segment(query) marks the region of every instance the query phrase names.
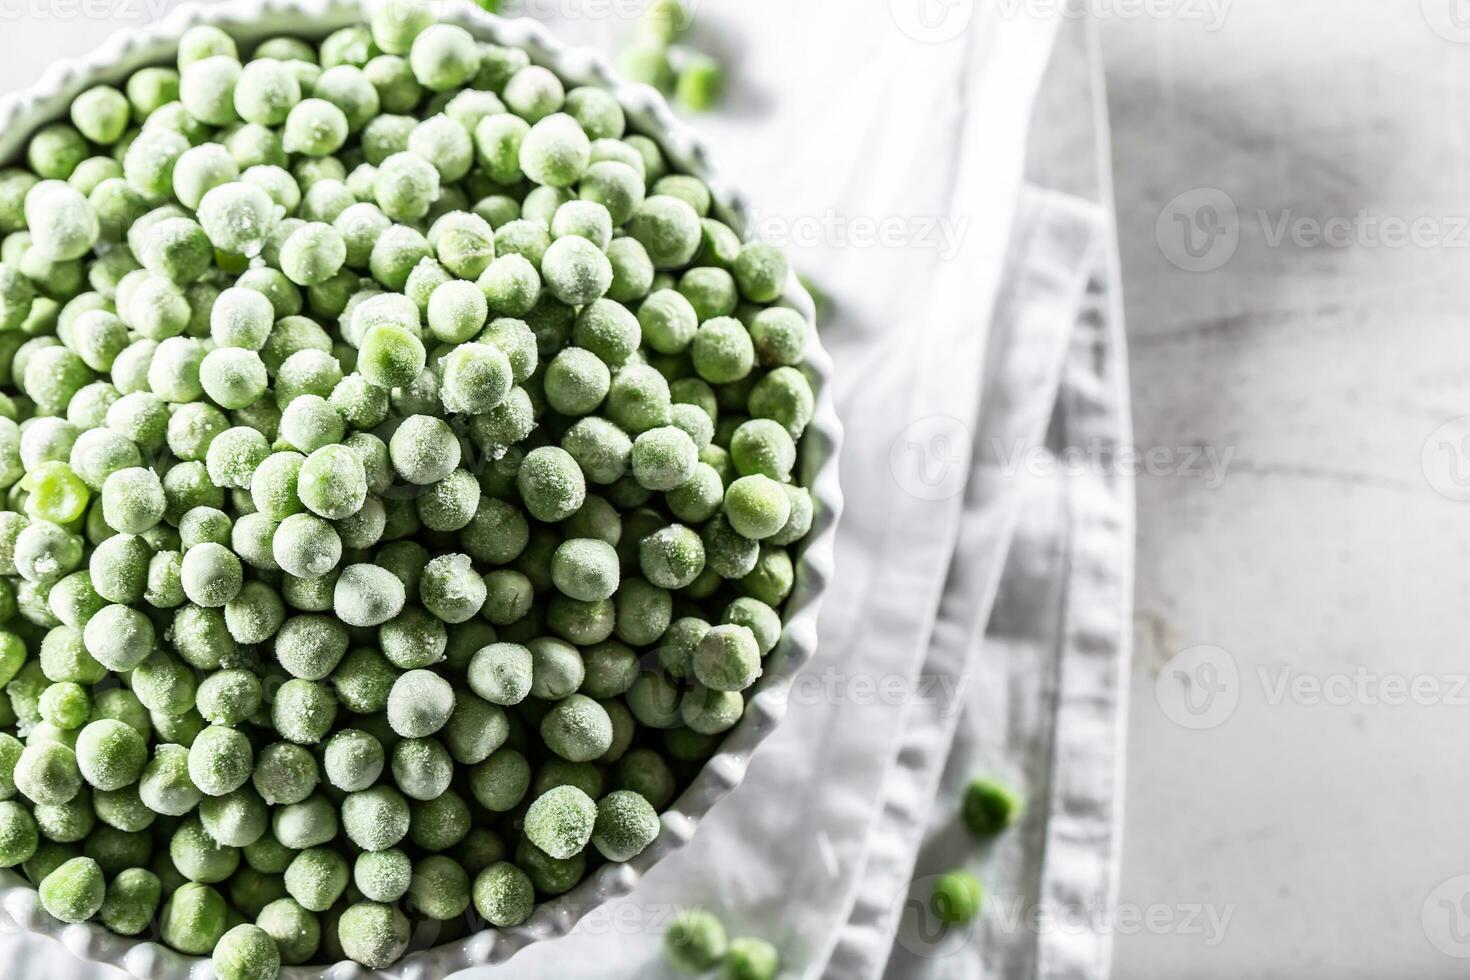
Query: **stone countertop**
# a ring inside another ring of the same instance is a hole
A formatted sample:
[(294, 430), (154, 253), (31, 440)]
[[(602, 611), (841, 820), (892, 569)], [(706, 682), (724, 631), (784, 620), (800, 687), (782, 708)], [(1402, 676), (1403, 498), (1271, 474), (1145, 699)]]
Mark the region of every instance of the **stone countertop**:
[[(1155, 461), (1139, 474), (1138, 615), (1116, 977), (1459, 977), (1470, 941), (1470, 849), (1462, 823), (1470, 790), (1459, 769), (1470, 697), (1464, 642), (1470, 525), (1463, 495), (1467, 445), (1451, 421), (1470, 414), (1467, 250), (1470, 246), (1470, 169), (1464, 162), (1470, 55), (1470, 7), (1456, 0), (1399, 3), (1247, 0), (1130, 5), (1099, 2), (1102, 18), (1138, 444)], [(1127, 9), (1170, 10), (1170, 16), (1124, 16)]]

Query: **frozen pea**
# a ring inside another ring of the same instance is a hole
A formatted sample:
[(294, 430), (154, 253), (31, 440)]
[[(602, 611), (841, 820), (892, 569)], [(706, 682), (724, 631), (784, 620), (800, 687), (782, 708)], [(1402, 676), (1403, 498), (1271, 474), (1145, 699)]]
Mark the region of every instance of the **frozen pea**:
[(323, 768), (330, 783), (339, 789), (351, 792), (367, 789), (374, 784), (384, 768), (386, 759), (382, 746), (371, 734), (355, 729), (346, 729), (335, 734), (327, 743), (323, 758)]
[(334, 588), (333, 605), (336, 616), (349, 625), (359, 627), (378, 626), (394, 618), (403, 609), (406, 595), (402, 582), (388, 570), (372, 565), (359, 564), (346, 568), (338, 579)]
[(243, 571), (239, 558), (227, 548), (215, 542), (203, 542), (189, 549), (184, 555), (180, 571), (180, 580), (185, 594), (191, 602), (207, 607), (222, 607), (238, 594), (243, 583)]
[(656, 811), (641, 795), (628, 790), (618, 790), (602, 798), (597, 804), (597, 813), (591, 841), (600, 853), (610, 861), (626, 861), (640, 853), (658, 836), (660, 826)]
[(73, 101), (70, 110), (70, 118), (77, 130), (91, 142), (103, 145), (112, 144), (121, 138), (129, 122), (130, 107), (127, 99), (121, 91), (110, 86), (98, 85), (83, 92)]
[(587, 415), (600, 405), (610, 389), (611, 375), (605, 363), (591, 352), (580, 348), (570, 347), (560, 351), (547, 367), (542, 381), (548, 403), (557, 411), (570, 416)]
[(653, 194), (640, 203), (627, 224), (628, 234), (643, 245), (656, 269), (661, 270), (677, 269), (689, 263), (699, 248), (702, 232), (698, 213), (685, 200), (666, 194)]
[(313, 95), (337, 106), (347, 119), (349, 132), (357, 132), (380, 113), (381, 101), (376, 88), (360, 66), (349, 64), (328, 66), (313, 85)]
[(249, 741), (243, 733), (223, 726), (212, 726), (202, 731), (189, 750), (189, 777), (201, 791), (210, 796), (222, 796), (234, 792), (250, 780), (253, 769), (253, 752)]
[(619, 579), (619, 564), (617, 555), (612, 546), (603, 541), (583, 538), (568, 540), (558, 546), (552, 560), (551, 575), (559, 590), (570, 598), (586, 601), (609, 599), (617, 590)]
[(518, 925), (530, 917), (534, 904), (534, 888), (525, 872), (513, 864), (502, 861), (491, 865), (478, 873), (473, 886), (473, 899), (476, 910), (485, 920), (498, 927), (509, 927)]
[(157, 876), (145, 868), (135, 867), (120, 871), (107, 885), (104, 901), (97, 914), (98, 920), (110, 930), (121, 935), (129, 936), (141, 934), (154, 919), (162, 898), (162, 886)]
[(440, 193), (440, 174), (431, 163), (416, 153), (404, 151), (390, 156), (380, 164), (374, 182), (374, 200), (387, 217), (396, 221), (411, 222), (423, 219)]
[(339, 828), (336, 808), (321, 794), (314, 794), (302, 802), (279, 807), (273, 812), (272, 829), (275, 836), (281, 843), (294, 850), (303, 850), (328, 843), (337, 836)]
[(389, 966), (400, 958), (407, 948), (410, 938), (410, 925), (406, 915), (390, 905), (368, 902), (358, 902), (344, 911), (338, 923), (338, 933), (342, 948), (348, 957), (364, 966), (375, 969)]
[(606, 293), (612, 281), (612, 267), (606, 255), (593, 243), (582, 237), (567, 237), (555, 240), (546, 250), (540, 266), (542, 276), (549, 290), (559, 301), (572, 306), (580, 306), (598, 299)]
[(155, 636), (152, 624), (142, 613), (121, 604), (112, 604), (100, 610), (89, 619), (83, 634), (88, 653), (109, 670), (124, 671), (140, 666), (152, 652)]
[(234, 158), (224, 146), (216, 143), (205, 143), (185, 151), (175, 163), (172, 178), (174, 194), (185, 207), (197, 210), (204, 195), (211, 189), (239, 178), (239, 167)]
[(480, 493), (478, 481), (467, 470), (457, 469), (442, 480), (428, 488), (416, 501), (417, 513), (424, 526), (435, 531), (458, 531), (470, 523), (478, 509)]
[(27, 146), (26, 161), (34, 172), (44, 179), (67, 179), (79, 163), (88, 156), (89, 150), (85, 139), (79, 131), (66, 123), (53, 123), (43, 127), (32, 136)]
[(715, 691), (695, 685), (686, 690), (680, 703), (680, 717), (690, 730), (701, 735), (712, 736), (728, 730), (738, 723), (744, 712), (744, 700), (739, 692)]
[(351, 128), (347, 117), (341, 108), (329, 101), (318, 98), (305, 98), (291, 107), (284, 124), (283, 145), (287, 152), (313, 157), (326, 157), (344, 146)]
[(256, 59), (245, 64), (236, 83), (233, 95), (234, 107), (239, 117), (247, 122), (267, 126), (278, 126), (286, 121), (291, 110), (302, 98), (302, 90), (297, 73), (282, 61), (261, 56), (258, 51)]
[(306, 507), (314, 513), (330, 520), (341, 520), (351, 516), (361, 509), (366, 499), (367, 491), (366, 473), (358, 454), (348, 447), (337, 445), (323, 447), (314, 451), (302, 465), (298, 475), (298, 493)]
[(210, 442), (205, 459), (209, 478), (217, 487), (245, 489), (250, 487), (260, 468), (270, 454), (270, 447), (263, 434), (248, 426), (235, 426), (219, 434)]
[(32, 813), (15, 800), (0, 802), (0, 867), (11, 868), (30, 860), (35, 853), (39, 843), (38, 827)]
[(758, 312), (751, 322), (749, 330), (756, 352), (762, 364), (771, 367), (790, 366), (802, 362), (806, 345), (807, 325), (804, 317), (796, 311), (785, 307), (771, 307)]
[(285, 886), (289, 896), (308, 911), (323, 912), (330, 908), (344, 892), (349, 882), (350, 872), (346, 859), (335, 851), (325, 847), (313, 847), (302, 851), (295, 856), (285, 873)]
[(441, 921), (451, 919), (463, 913), (470, 903), (470, 879), (464, 869), (452, 859), (439, 855), (432, 855), (415, 864), (409, 890), (409, 899), (413, 907), (429, 919)]
[(478, 334), (484, 326), (488, 315), (488, 304), (484, 292), (474, 284), (461, 280), (450, 280), (435, 288), (429, 299), (427, 318), (429, 330), (439, 340), (446, 343), (463, 343)]
[(698, 450), (693, 441), (683, 430), (673, 426), (661, 426), (641, 432), (633, 443), (631, 454), (631, 469), (640, 485), (650, 490), (665, 491), (672, 490), (692, 478), (698, 461)]
[(341, 417), (323, 397), (313, 394), (306, 394), (293, 399), (281, 414), (280, 436), (298, 450), (304, 453), (311, 453), (320, 448), (340, 442), (345, 432), (345, 425)]
[(761, 674), (761, 653), (754, 635), (747, 627), (731, 624), (722, 624), (709, 630), (695, 649), (692, 660), (692, 672), (702, 685), (716, 691), (743, 691), (753, 683)]
[(460, 444), (453, 431), (444, 420), (424, 415), (416, 415), (407, 419), (397, 428), (389, 442), (389, 452), (394, 468), (401, 477), (413, 484), (429, 485), (445, 478), (459, 465), (461, 454)]
[(385, 851), (395, 846), (407, 833), (410, 821), (409, 805), (401, 793), (390, 787), (381, 785), (371, 789), (347, 794), (342, 804), (342, 819), (344, 831), (352, 842), (365, 851)]
[(580, 467), (569, 453), (557, 447), (539, 447), (525, 456), (517, 477), (517, 485), (522, 498), (531, 514), (539, 520), (550, 522), (559, 521), (576, 512), (585, 498), (585, 482)]
[(212, 953), (212, 966), (219, 980), (273, 980), (278, 974), (282, 960), (275, 939), (258, 925), (242, 924), (234, 927), (221, 936)]
[(666, 589), (681, 589), (693, 582), (704, 568), (705, 554), (702, 540), (695, 531), (682, 525), (671, 524), (644, 537), (638, 545), (639, 566), (645, 578), (654, 585)]
[(259, 355), (254, 350), (225, 346), (209, 352), (200, 363), (200, 382), (205, 394), (223, 408), (233, 410), (244, 408), (254, 404), (268, 389), (268, 376), (266, 368)]
[(618, 426), (600, 417), (592, 416), (580, 420), (568, 429), (562, 440), (562, 447), (578, 465), (588, 480), (601, 484), (612, 484), (626, 473), (630, 464), (632, 441)]
[(253, 503), (259, 512), (276, 521), (282, 521), (304, 509), (297, 492), (300, 470), (305, 460), (304, 456), (295, 452), (286, 451), (273, 453), (260, 462), (251, 478), (250, 487)]
[(978, 837), (994, 837), (1009, 827), (1015, 820), (1020, 808), (1020, 798), (1006, 786), (991, 778), (979, 778), (970, 782), (966, 787), (962, 800), (961, 814), (964, 822), (969, 830)]
[(641, 336), (641, 328), (637, 319), (623, 305), (604, 299), (598, 299), (584, 307), (580, 312), (573, 327), (573, 340), (580, 347), (589, 351), (610, 367), (623, 365), (638, 347)]
[(315, 614), (302, 614), (287, 619), (276, 634), (274, 644), (276, 658), (291, 676), (319, 682), (329, 676), (345, 654), (349, 640), (346, 630), (333, 617)]
[(807, 378), (794, 367), (778, 367), (754, 383), (747, 403), (751, 413), (758, 420), (771, 420), (781, 425), (793, 439), (798, 438), (813, 418), (815, 407), (815, 397)]
[(530, 841), (551, 857), (560, 860), (568, 859), (580, 853), (590, 839), (597, 811), (596, 803), (580, 789), (568, 785), (553, 788), (532, 802), (525, 815), (525, 834)]
[(321, 930), (317, 917), (290, 898), (281, 898), (266, 905), (257, 916), (256, 924), (273, 938), (278, 948), (282, 963), (295, 965), (306, 962), (314, 955), (320, 942)]
[[(611, 745), (613, 736), (611, 720), (600, 704), (585, 695), (573, 694), (558, 703), (547, 713), (540, 726), (541, 735), (547, 746), (560, 757), (573, 762), (589, 762), (603, 755)], [(538, 841), (538, 847), (547, 848)]]
[(196, 62), (215, 56), (223, 56), (238, 60), (238, 49), (233, 39), (220, 28), (210, 25), (198, 25), (185, 31), (179, 41), (177, 61), (181, 70)]
[(75, 751), (79, 771), (88, 784), (100, 790), (117, 790), (133, 784), (140, 778), (147, 763), (148, 754), (146, 742), (136, 729), (120, 721), (102, 718), (87, 725), (79, 734)]
[(585, 667), (577, 648), (565, 642), (548, 637), (540, 637), (530, 642), (529, 647), (532, 658), (532, 671), (531, 696), (548, 700), (559, 700), (575, 692), (580, 686), (585, 675)]
[[(253, 716), (259, 709), (263, 700), (261, 683), (254, 673), (243, 669), (225, 669), (213, 673), (201, 682), (196, 693), (196, 708), (204, 719), (214, 725), (226, 726), (237, 725)], [(253, 583), (249, 584), (261, 587), (262, 583)]]
[(782, 425), (770, 419), (755, 418), (742, 423), (731, 436), (729, 450), (736, 470), (743, 476), (762, 474), (782, 483), (789, 478), (796, 461), (796, 447), (790, 435)]
[(667, 425), (670, 417), (671, 402), (668, 381), (655, 369), (646, 365), (628, 365), (613, 378), (605, 408), (608, 418), (622, 429), (635, 435), (656, 427)]
[(432, 738), (404, 739), (394, 746), (391, 765), (394, 781), (404, 794), (416, 800), (424, 801), (434, 799), (443, 794), (450, 784), (454, 769), (452, 757), (438, 740)]
[(472, 618), (483, 605), (487, 592), (483, 579), (474, 569), (468, 556), (461, 554), (451, 554), (437, 557), (425, 567), (420, 584), (420, 598), (426, 608), (437, 617), (447, 623), (462, 623)]
[(395, 848), (381, 851), (365, 851), (357, 856), (353, 870), (353, 883), (364, 897), (372, 901), (390, 903), (396, 902), (407, 893), (412, 875), (412, 860), (402, 851)]
[(541, 280), (539, 270), (525, 256), (518, 254), (507, 254), (498, 257), (488, 265), (479, 277), (477, 284), (486, 298), (488, 312), (511, 317), (524, 315), (534, 307), (541, 290)]
[(310, 752), (298, 745), (287, 742), (278, 742), (267, 746), (258, 753), (255, 768), (251, 777), (253, 786), (265, 802), (273, 806), (291, 805), (305, 801), (315, 789), (319, 779), (317, 765)]
[(447, 682), (430, 671), (418, 669), (409, 671), (397, 678), (389, 695), (387, 707), (388, 719), (395, 732), (406, 738), (420, 738), (433, 734), (442, 728), (454, 710), (455, 698), (453, 690)]
[(691, 352), (694, 367), (699, 376), (715, 385), (739, 381), (747, 376), (754, 366), (755, 352), (750, 335), (742, 323), (733, 317), (716, 317), (701, 324), (692, 341)]
[(790, 273), (789, 263), (781, 251), (768, 243), (752, 242), (743, 246), (733, 266), (733, 272), (741, 293), (748, 300), (759, 303), (770, 303), (779, 298), (785, 286)]
[[(489, 223), (477, 214), (458, 211), (446, 214), (437, 220), (429, 232), (428, 239), (433, 246), (440, 261), (449, 272), (465, 280), (475, 280), (487, 269), (495, 257), (494, 232)], [(463, 130), (450, 120), (445, 123), (462, 134)]]
[(790, 519), (791, 501), (779, 482), (763, 474), (740, 477), (730, 485), (725, 494), (724, 512), (732, 528), (740, 534), (752, 540), (760, 540), (778, 533)]
[(210, 953), (227, 929), (228, 915), (225, 901), (216, 890), (206, 884), (187, 882), (176, 889), (163, 908), (160, 925), (161, 937), (165, 943), (182, 952), (202, 956)]
[(330, 690), (308, 679), (294, 678), (285, 683), (277, 692), (272, 708), (272, 719), (278, 733), (288, 740), (303, 745), (314, 745), (325, 737), (336, 717), (337, 704)]
[(480, 59), (479, 47), (471, 34), (462, 28), (447, 24), (432, 24), (419, 32), (413, 38), (408, 52), (409, 62), (415, 77), (426, 88), (439, 93), (465, 85), (479, 71)]
[(56, 180), (43, 180), (30, 189), (25, 200), (25, 213), (34, 248), (51, 261), (67, 261), (85, 256), (100, 237), (100, 228), (96, 212), (86, 196), (69, 184)]
[(198, 817), (193, 815), (180, 824), (169, 840), (169, 856), (175, 868), (187, 879), (204, 884), (216, 884), (229, 878), (239, 865), (240, 857), (238, 848), (223, 846), (207, 833)]
[(396, 388), (410, 384), (424, 368), (426, 353), (421, 340), (403, 328), (384, 324), (372, 327), (365, 334), (358, 362), (359, 369), (367, 380), (383, 388)]
[(211, 188), (202, 198), (197, 212), (199, 222), (214, 247), (222, 251), (252, 257), (259, 254), (280, 216), (281, 208), (263, 189), (253, 183), (237, 181)]
[(514, 72), (506, 81), (503, 92), (505, 102), (512, 112), (533, 122), (550, 115), (563, 107), (566, 94), (561, 80), (552, 72), (544, 67), (527, 65)]
[(37, 804), (58, 805), (69, 802), (81, 790), (82, 778), (74, 751), (66, 745), (54, 742), (28, 744), (17, 759), (13, 777), (16, 788), (23, 796)]
[[(469, 130), (447, 115), (439, 114), (423, 120), (410, 132), (407, 146), (409, 151), (429, 161), (439, 173), (441, 181), (448, 183), (457, 182), (468, 174), (474, 161), (474, 146)], [(489, 234), (488, 225), (484, 231)]]
[(705, 973), (719, 965), (726, 955), (728, 944), (725, 929), (718, 919), (708, 911), (696, 908), (683, 911), (673, 919), (664, 939), (664, 953), (671, 965), (681, 972), (691, 975)]
[(105, 880), (101, 869), (95, 860), (85, 857), (75, 857), (53, 870), (40, 884), (39, 891), (41, 904), (49, 915), (68, 923), (83, 922), (93, 917), (104, 904), (106, 889)]
[(384, 654), (394, 665), (406, 670), (426, 667), (442, 659), (447, 642), (447, 636), (442, 621), (418, 607), (409, 605), (396, 617), (379, 628), (379, 640)]
[(293, 283), (303, 286), (320, 285), (335, 276), (345, 263), (347, 255), (346, 243), (341, 234), (330, 224), (314, 221), (297, 228), (286, 240), (281, 248), (280, 259), (281, 269)]
[(533, 683), (533, 658), (530, 650), (517, 644), (495, 643), (477, 651), (470, 662), (468, 677), (470, 687), (479, 696), (496, 705), (514, 705), (524, 700), (531, 691)]
[(617, 636), (625, 642), (635, 645), (645, 645), (651, 643), (664, 633), (672, 620), (672, 600), (668, 592), (640, 578), (625, 579), (614, 599), (617, 605)]

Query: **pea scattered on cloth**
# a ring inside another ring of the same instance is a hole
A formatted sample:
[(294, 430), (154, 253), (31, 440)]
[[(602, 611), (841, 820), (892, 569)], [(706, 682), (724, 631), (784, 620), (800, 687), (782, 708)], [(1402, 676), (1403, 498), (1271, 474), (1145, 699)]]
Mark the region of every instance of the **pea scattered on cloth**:
[[(21, 867), (52, 917), (160, 939), (185, 954), (209, 955), (224, 980), (274, 978), (281, 966), (349, 958), (374, 969), (399, 960), (422, 922), (453, 939), (470, 908), (494, 927), (513, 927), (603, 863), (631, 860), (659, 836), (661, 812), (742, 717), (747, 695), (780, 637), (796, 546), (812, 527), (812, 496), (792, 479), (815, 399), (801, 367), (808, 325), (779, 299), (790, 272), (782, 254), (723, 225), (701, 180), (674, 172), (653, 139), (629, 131), (617, 101), (435, 20), (425, 3), (399, 1), (318, 43), (273, 37), (244, 61), (234, 39), (212, 26), (186, 32), (174, 67), (143, 67), (120, 87), (94, 86), (30, 140), (23, 163), (0, 174), (0, 686), (0, 867)], [(718, 941), (732, 976), (769, 976), (774, 949)]]

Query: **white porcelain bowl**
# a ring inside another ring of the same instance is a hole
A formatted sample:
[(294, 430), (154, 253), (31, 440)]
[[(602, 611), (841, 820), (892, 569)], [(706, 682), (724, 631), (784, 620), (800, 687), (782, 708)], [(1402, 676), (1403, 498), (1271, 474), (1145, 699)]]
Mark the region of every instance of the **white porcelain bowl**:
[[(530, 943), (562, 936), (597, 905), (631, 891), (645, 871), (690, 840), (702, 815), (742, 780), (754, 751), (784, 716), (790, 680), (815, 651), (819, 602), (832, 570), (835, 528), (842, 504), (836, 464), (842, 435), (830, 388), (831, 360), (816, 338), (813, 301), (792, 275), (784, 298), (806, 316), (810, 326), (806, 366), (816, 397), (815, 416), (801, 443), (800, 475), (815, 497), (815, 521), (796, 564), (795, 588), (787, 604), (785, 633), (749, 703), (746, 715), (684, 793), (664, 812), (659, 840), (629, 863), (605, 865), (568, 894), (540, 905), (526, 924), (508, 929), (488, 929), (458, 941), (415, 952), (391, 968), (373, 973), (348, 960), (329, 967), (286, 967), (281, 976), (290, 980), (346, 980), (370, 975), (415, 980), (432, 980), (472, 966), (501, 963)], [(93, 84), (119, 82), (138, 67), (174, 62), (179, 37), (191, 26), (217, 24), (248, 46), (271, 35), (291, 34), (314, 39), (365, 18), (362, 6), (340, 0), (230, 0), (226, 3), (181, 5), (155, 26), (119, 32), (88, 57), (54, 62), (34, 87), (0, 99), (0, 161), (18, 159), (30, 134), (45, 123), (65, 117), (72, 98)], [(749, 212), (742, 198), (715, 172), (706, 148), (653, 88), (619, 79), (603, 57), (588, 49), (562, 46), (540, 24), (528, 19), (502, 19), (465, 2), (435, 5), (441, 20), (463, 26), (482, 40), (527, 49), (532, 61), (552, 69), (570, 83), (608, 88), (622, 104), (632, 127), (656, 139), (676, 169), (699, 176), (710, 186), (719, 215), (743, 236), (749, 232)], [(203, 980), (214, 975), (207, 958), (185, 956), (154, 942), (120, 937), (94, 924), (66, 925), (40, 910), (35, 889), (16, 873), (0, 869), (0, 907), (20, 928), (57, 939), (76, 957), (109, 964), (146, 980)]]

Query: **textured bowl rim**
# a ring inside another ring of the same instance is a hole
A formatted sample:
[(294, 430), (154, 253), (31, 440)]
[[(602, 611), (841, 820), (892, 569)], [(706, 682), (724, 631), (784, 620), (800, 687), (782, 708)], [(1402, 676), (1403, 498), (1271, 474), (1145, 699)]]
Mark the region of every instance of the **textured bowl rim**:
[[(832, 361), (816, 334), (814, 301), (792, 272), (781, 297), (808, 320), (805, 370), (815, 393), (815, 415), (802, 440), (800, 466), (815, 503), (814, 525), (795, 563), (795, 585), (787, 603), (783, 639), (769, 658), (742, 720), (683, 793), (661, 816), (662, 830), (654, 844), (628, 863), (608, 863), (568, 893), (541, 904), (526, 923), (509, 929), (486, 928), (455, 941), (414, 952), (387, 970), (370, 971), (348, 960), (326, 967), (283, 967), (284, 980), (352, 980), (368, 976), (407, 980), (429, 980), (471, 967), (499, 964), (532, 943), (563, 936), (592, 910), (631, 891), (650, 868), (686, 844), (709, 809), (743, 780), (753, 753), (785, 716), (792, 679), (815, 652), (820, 602), (834, 570), (835, 531), (843, 504), (837, 465), (843, 434), (831, 391)], [(232, 0), (227, 4), (183, 3), (155, 24), (116, 32), (86, 57), (54, 61), (32, 87), (0, 98), (0, 160), (13, 160), (35, 128), (63, 117), (71, 99), (91, 85), (118, 80), (138, 67), (171, 60), (181, 34), (199, 24), (215, 25), (248, 42), (283, 33), (317, 37), (363, 20), (372, 0)], [(544, 25), (525, 18), (508, 19), (493, 15), (464, 0), (435, 0), (440, 21), (464, 26), (481, 40), (525, 49), (533, 60), (570, 81), (605, 88), (618, 99), (634, 128), (655, 139), (678, 170), (701, 177), (709, 185), (717, 212), (744, 238), (750, 233), (751, 215), (744, 198), (717, 173), (705, 144), (673, 111), (657, 89), (621, 79), (598, 51), (561, 44)], [(200, 980), (214, 975), (207, 958), (183, 955), (156, 942), (121, 937), (91, 923), (65, 925), (40, 909), (35, 888), (11, 870), (0, 870), (0, 909), (22, 930), (56, 939), (81, 960), (108, 964), (145, 980)]]

